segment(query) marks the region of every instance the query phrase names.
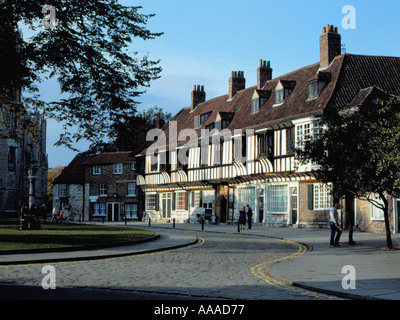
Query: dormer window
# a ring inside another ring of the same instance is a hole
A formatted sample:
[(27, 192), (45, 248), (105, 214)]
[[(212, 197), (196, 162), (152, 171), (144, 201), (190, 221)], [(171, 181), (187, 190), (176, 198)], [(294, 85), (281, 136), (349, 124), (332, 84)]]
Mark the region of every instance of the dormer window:
[(269, 98), (271, 94), (271, 91), (267, 90), (256, 90), (253, 96), (252, 101), (252, 113), (257, 113), (262, 106), (266, 103)]
[(309, 89), (309, 94), (308, 98), (311, 99), (317, 98), (318, 96), (318, 82), (316, 81), (309, 83), (308, 87)]
[(203, 114), (200, 116), (200, 124), (203, 124), (208, 118), (211, 114), (211, 112)]
[(198, 116), (197, 115), (194, 119), (194, 128), (196, 129), (200, 128), (200, 117)]
[(318, 98), (319, 95), (327, 84), (330, 82), (331, 78), (331, 74), (327, 72), (318, 72), (318, 73), (315, 78), (311, 80), (308, 84), (309, 95), (308, 96), (308, 100), (312, 100)]
[(275, 105), (277, 105), (282, 104), (287, 97), (292, 93), (296, 84), (296, 81), (294, 81), (280, 80), (275, 90)]
[(284, 90), (282, 89), (278, 90), (277, 89), (275, 96), (275, 103), (278, 104), (283, 103), (284, 99)]

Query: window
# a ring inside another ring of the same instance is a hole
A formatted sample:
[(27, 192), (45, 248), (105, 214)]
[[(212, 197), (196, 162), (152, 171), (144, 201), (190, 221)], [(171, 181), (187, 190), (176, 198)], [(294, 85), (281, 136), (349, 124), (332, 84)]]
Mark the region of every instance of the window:
[(327, 184), (315, 184), (314, 187), (314, 209), (318, 210), (327, 209), (331, 208), (333, 203), (332, 192), (331, 194), (332, 189), (331, 185)]
[(296, 143), (299, 148), (305, 141), (306, 141), (310, 139), (311, 128), (311, 124), (309, 123), (307, 124), (305, 124), (297, 126), (297, 136)]
[(82, 185), (76, 185), (76, 190), (77, 194), (81, 194), (82, 193), (82, 189), (83, 189)]
[(114, 166), (113, 173), (116, 174), (122, 174), (123, 172), (123, 164), (121, 163), (116, 163), (118, 164), (114, 164), (113, 168)]
[[(371, 219), (374, 220), (384, 220), (384, 214), (383, 210), (380, 209), (375, 206), (376, 205), (371, 204)], [(372, 194), (372, 199), (376, 201), (378, 205), (382, 205), (383, 207), (383, 202), (381, 198), (380, 198), (378, 194), (374, 194), (373, 196)]]
[(107, 196), (108, 194), (108, 185), (104, 183), (100, 183), (102, 184), (99, 184), (99, 195), (102, 196)]
[(92, 170), (92, 174), (95, 175), (100, 175), (101, 173), (101, 166), (97, 165), (94, 165)]
[(288, 186), (286, 185), (269, 185), (271, 186), (267, 186), (266, 193), (266, 203), (267, 207), (266, 209), (268, 213), (277, 214), (284, 214), (288, 212)]
[(221, 128), (222, 130), (229, 126), (229, 125), (231, 121), (229, 120), (222, 120), (222, 127)]
[(235, 137), (234, 136), (233, 143), (234, 161), (243, 163), (244, 162), (246, 161), (247, 149), (247, 140), (246, 135), (239, 136)]
[(257, 99), (253, 99), (252, 102), (252, 113), (255, 113), (259, 111), (260, 105), (260, 101), (258, 97)]
[(195, 129), (200, 128), (200, 117), (198, 116), (197, 115), (194, 119), (194, 127)]
[(94, 206), (94, 216), (106, 216), (106, 204), (104, 203), (95, 203)]
[(274, 131), (270, 130), (269, 129), (266, 133), (258, 134), (258, 152), (259, 156), (262, 156), (273, 157), (273, 152), (274, 148), (273, 144), (274, 140)]
[(253, 187), (249, 187), (251, 188), (242, 188), (238, 189), (238, 198), (239, 210), (244, 206), (245, 206), (248, 204), (253, 210), (254, 212), (255, 204), (255, 188)]
[[(151, 159), (151, 172), (156, 172), (158, 169), (158, 153), (155, 152), (154, 155), (154, 159)], [(153, 162), (154, 160), (154, 164)]]
[(211, 114), (211, 112), (203, 114), (200, 116), (200, 124), (203, 124), (208, 118)]
[(206, 130), (210, 131), (214, 129), (215, 129), (215, 123), (216, 122), (212, 123), (207, 126), (206, 125)]
[(294, 154), (295, 152), (295, 132), (294, 127), (287, 129), (286, 132), (287, 154)]
[(69, 185), (65, 184), (61, 184), (59, 185), (58, 194), (60, 198), (64, 198), (69, 196)]
[(16, 172), (16, 147), (9, 147), (8, 158), (8, 172), (11, 174), (15, 174)]
[(313, 139), (316, 140), (321, 138), (323, 134), (323, 127), (322, 123), (316, 122), (314, 122), (313, 125)]
[(137, 219), (137, 204), (126, 204), (125, 207), (125, 217), (129, 219)]
[(314, 81), (316, 82), (313, 82), (308, 85), (309, 91), (309, 97), (307, 98), (312, 99), (319, 97), (318, 96), (318, 82)]
[(157, 194), (149, 194), (147, 195), (146, 196), (146, 209), (149, 210), (156, 210), (157, 206)]
[(128, 183), (128, 196), (136, 196), (136, 183)]
[(176, 195), (176, 210), (186, 210), (187, 196), (186, 197), (187, 193), (185, 192), (177, 192)]
[(281, 90), (277, 90), (275, 96), (275, 103), (278, 104), (283, 103), (284, 97), (284, 93), (283, 89), (279, 89)]

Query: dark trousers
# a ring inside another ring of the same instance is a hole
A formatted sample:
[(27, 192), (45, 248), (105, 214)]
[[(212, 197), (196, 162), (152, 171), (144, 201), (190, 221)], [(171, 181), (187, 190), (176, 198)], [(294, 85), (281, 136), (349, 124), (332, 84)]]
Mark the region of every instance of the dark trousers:
[(248, 215), (248, 229), (251, 229), (252, 225), (252, 215)]
[(330, 244), (330, 245), (339, 244), (340, 239), (342, 232), (335, 224), (336, 223), (330, 222), (331, 231)]

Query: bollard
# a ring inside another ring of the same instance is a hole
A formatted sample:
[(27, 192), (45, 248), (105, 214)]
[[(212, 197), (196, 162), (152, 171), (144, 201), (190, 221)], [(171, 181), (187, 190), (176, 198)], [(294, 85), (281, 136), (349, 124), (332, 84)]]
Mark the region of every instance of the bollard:
[(173, 218), (173, 228), (175, 228), (175, 218)]
[(240, 233), (240, 226), (239, 222), (237, 223), (238, 229), (238, 233)]
[(151, 219), (149, 215), (149, 226), (151, 226)]
[(127, 224), (127, 217), (124, 218), (125, 222), (125, 227)]
[(201, 224), (202, 226), (202, 230), (204, 230), (204, 219), (202, 219)]

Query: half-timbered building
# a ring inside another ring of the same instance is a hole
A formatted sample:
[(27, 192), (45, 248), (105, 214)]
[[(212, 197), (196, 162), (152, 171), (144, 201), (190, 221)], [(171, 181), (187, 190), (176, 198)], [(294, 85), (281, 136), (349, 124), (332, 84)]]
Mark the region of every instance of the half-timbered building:
[[(341, 37), (335, 27), (327, 25), (320, 36), (320, 61), (274, 79), (270, 61), (260, 60), (257, 72), (257, 85), (246, 88), (246, 80), (242, 71), (233, 71), (229, 80), (228, 94), (207, 100), (204, 86), (195, 85), (191, 95), (191, 106), (183, 109), (159, 131), (148, 135), (154, 144), (135, 157), (140, 167), (137, 183), (144, 192), (146, 197), (145, 212), (153, 220), (166, 221), (170, 220), (194, 222), (201, 213), (213, 217), (218, 223), (236, 222), (240, 208), (249, 204), (253, 211), (253, 222), (271, 226), (299, 225), (304, 226), (326, 226), (329, 220), (329, 209), (332, 205), (331, 186), (319, 182), (312, 173), (312, 164), (302, 165), (296, 162), (295, 151), (304, 140), (316, 138), (323, 130), (316, 120), (328, 106), (341, 108), (364, 101), (372, 91), (379, 90), (395, 95), (400, 95), (400, 58), (346, 54), (341, 53)], [(353, 199), (349, 206), (356, 215), (361, 205)]]

